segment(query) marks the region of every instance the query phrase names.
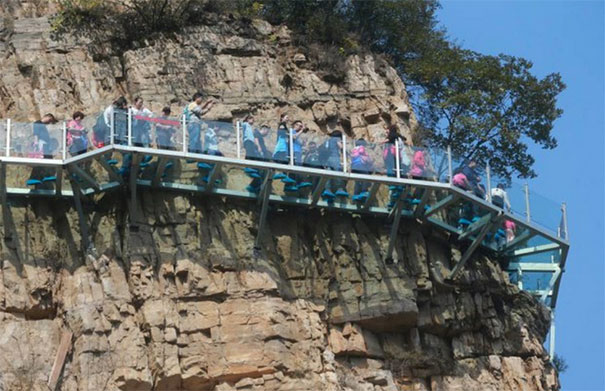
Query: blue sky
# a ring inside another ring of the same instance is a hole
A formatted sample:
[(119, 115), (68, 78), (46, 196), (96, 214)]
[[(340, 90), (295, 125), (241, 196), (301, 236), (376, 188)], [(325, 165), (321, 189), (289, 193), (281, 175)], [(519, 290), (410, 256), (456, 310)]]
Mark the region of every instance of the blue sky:
[(438, 17), (450, 36), (467, 48), (487, 54), (505, 53), (529, 59), (534, 63), (534, 73), (540, 77), (556, 71), (561, 74), (567, 88), (560, 96), (559, 105), (565, 112), (555, 125), (554, 134), (560, 143), (557, 149), (548, 151), (533, 147), (538, 177), (530, 183), (532, 189), (556, 201), (567, 201), (571, 248), (561, 287), (556, 313), (556, 351), (567, 360), (569, 368), (561, 377), (563, 391), (605, 390), (605, 353), (604, 273), (605, 254), (604, 245), (605, 184), (604, 177), (605, 123), (604, 2), (597, 1), (443, 1)]

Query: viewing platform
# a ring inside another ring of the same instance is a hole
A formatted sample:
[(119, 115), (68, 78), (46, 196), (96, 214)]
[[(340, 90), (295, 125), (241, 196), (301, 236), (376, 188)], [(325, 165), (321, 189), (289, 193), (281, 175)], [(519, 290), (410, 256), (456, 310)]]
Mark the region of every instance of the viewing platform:
[[(493, 255), (508, 271), (511, 281), (553, 310), (549, 345), (552, 357), (554, 353), (554, 310), (569, 247), (565, 204), (559, 204), (530, 190), (529, 186), (499, 180), (491, 174), (489, 166), (474, 168), (484, 186), (485, 198), (453, 184), (455, 173), (465, 160), (443, 150), (405, 146), (399, 141), (392, 145), (367, 142), (364, 146), (373, 163), (371, 169), (361, 173), (351, 165), (355, 141), (344, 135), (336, 138), (309, 132), (301, 134), (296, 141), (302, 148), (301, 154), (287, 152), (285, 160), (276, 161), (267, 155), (255, 160), (246, 159), (240, 123), (205, 121), (192, 123), (183, 118), (142, 117), (116, 111), (106, 132), (97, 142), (96, 148), (91, 145), (80, 147), (69, 135), (67, 123), (49, 125), (0, 121), (0, 199), (4, 212), (8, 199), (22, 197), (54, 197), (72, 200), (79, 216), (83, 250), (91, 249), (88, 218), (82, 205), (82, 198), (128, 188), (130, 200), (130, 229), (137, 230), (136, 212), (137, 192), (156, 189), (248, 200), (259, 209), (258, 230), (255, 248), (261, 252), (261, 235), (271, 205), (288, 205), (299, 208), (311, 208), (382, 217), (390, 224), (390, 235), (385, 260), (393, 260), (401, 219), (414, 219), (448, 233), (451, 239), (461, 244), (462, 254), (445, 280), (454, 281), (478, 247)], [(322, 159), (305, 159), (311, 152), (320, 156), (326, 141), (333, 146), (338, 145), (338, 157), (328, 164)], [(511, 207), (495, 205), (491, 190), (503, 183)], [(199, 126), (202, 150), (193, 149), (190, 137), (192, 127)], [(98, 116), (90, 116), (82, 123), (91, 140)], [(269, 151), (274, 152), (277, 133), (273, 129), (264, 139)], [(413, 173), (409, 170), (416, 157), (424, 159), (423, 169)], [(385, 158), (384, 148), (394, 148), (393, 163)], [(289, 141), (290, 151), (295, 143), (290, 133)], [(170, 134), (168, 141), (162, 135)]]

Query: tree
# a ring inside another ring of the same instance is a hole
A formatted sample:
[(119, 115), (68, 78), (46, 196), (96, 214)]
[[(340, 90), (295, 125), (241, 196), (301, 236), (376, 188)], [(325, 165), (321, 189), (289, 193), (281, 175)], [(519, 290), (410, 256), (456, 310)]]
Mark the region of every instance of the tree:
[(493, 170), (503, 178), (508, 179), (516, 172), (522, 177), (533, 177), (537, 175), (532, 168), (535, 159), (528, 153), (528, 143), (532, 142), (544, 148), (551, 149), (557, 146), (557, 141), (551, 134), (554, 121), (562, 114), (562, 110), (556, 107), (556, 97), (565, 87), (558, 72), (540, 79), (530, 73), (532, 63), (524, 59), (505, 55), (488, 56), (453, 46), (435, 51), (424, 57), (407, 62), (407, 77), (418, 90), (415, 104), (423, 127), (430, 129), (425, 135), (431, 145), (441, 148), (451, 146), (455, 154), (467, 159), (473, 158), (480, 163), (489, 162)]
[(568, 368), (568, 364), (567, 364), (565, 359), (556, 353), (552, 361), (552, 364), (559, 374), (564, 373)]

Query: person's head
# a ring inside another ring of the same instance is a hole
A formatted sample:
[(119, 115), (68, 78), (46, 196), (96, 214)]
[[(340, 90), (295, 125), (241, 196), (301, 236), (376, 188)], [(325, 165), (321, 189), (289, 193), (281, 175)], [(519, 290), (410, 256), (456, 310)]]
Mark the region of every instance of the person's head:
[(476, 165), (477, 165), (475, 161), (471, 159), (468, 164), (469, 167), (472, 168), (476, 167)]
[(55, 117), (52, 113), (47, 113), (42, 117), (41, 122), (45, 124), (55, 124), (57, 121)]
[(259, 132), (260, 132), (262, 136), (266, 136), (270, 131), (270, 127), (268, 125), (264, 124), (260, 126)]
[(139, 110), (143, 108), (143, 99), (139, 96), (137, 96), (134, 100), (134, 107)]
[(316, 142), (312, 141), (311, 140), (308, 144), (308, 149), (311, 151), (313, 151), (317, 149), (317, 146)]
[(199, 92), (194, 93), (193, 98), (192, 96), (192, 101), (194, 101), (198, 104), (201, 104), (203, 98), (203, 94), (202, 93), (198, 91)]
[(253, 124), (254, 122), (254, 116), (250, 115), (247, 115), (244, 119), (244, 121), (250, 124)]
[(72, 116), (73, 120), (78, 121), (78, 122), (84, 119), (85, 115), (80, 111), (76, 111)]
[(503, 183), (499, 183), (497, 186), (497, 188), (504, 190), (505, 189), (505, 185)]
[(363, 139), (359, 139), (355, 141), (355, 146), (364, 146), (364, 148), (367, 144), (367, 142), (362, 138)]
[(280, 122), (287, 122), (288, 120), (288, 114), (286, 113), (282, 113), (280, 116)]
[(171, 112), (171, 111), (170, 107), (167, 106), (162, 109), (162, 114), (167, 117), (170, 116)]
[(117, 108), (122, 109), (126, 109), (128, 104), (128, 103), (125, 97), (124, 96), (120, 96), (114, 103), (114, 106)]
[(298, 131), (298, 130), (302, 129), (303, 125), (302, 121), (298, 120), (297, 120), (293, 122), (293, 128)]
[(395, 142), (395, 140), (398, 136), (398, 129), (397, 125), (393, 124), (386, 128), (386, 136), (390, 143), (391, 142)]

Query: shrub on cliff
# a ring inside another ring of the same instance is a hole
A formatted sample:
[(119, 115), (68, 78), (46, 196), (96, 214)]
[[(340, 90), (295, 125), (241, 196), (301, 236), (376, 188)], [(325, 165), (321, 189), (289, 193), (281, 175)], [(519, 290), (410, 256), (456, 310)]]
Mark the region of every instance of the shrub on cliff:
[(127, 1), (107, 0), (58, 0), (59, 10), (51, 20), (53, 32), (56, 37), (66, 33), (90, 39), (93, 45), (111, 45), (113, 50), (119, 51), (130, 48), (139, 41), (153, 38), (160, 33), (170, 33), (179, 31), (183, 27), (198, 23), (203, 16), (209, 4), (207, 0), (131, 0)]

